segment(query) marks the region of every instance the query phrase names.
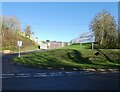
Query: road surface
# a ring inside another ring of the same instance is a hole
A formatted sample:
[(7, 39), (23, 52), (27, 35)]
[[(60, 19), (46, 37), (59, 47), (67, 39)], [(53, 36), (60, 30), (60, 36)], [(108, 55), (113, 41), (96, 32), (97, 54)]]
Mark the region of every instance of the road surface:
[[(120, 73), (110, 73), (112, 72), (104, 73), (95, 72), (83, 71), (71, 71), (59, 70), (55, 70), (41, 69), (28, 67), (20, 65), (17, 65), (11, 62), (13, 57), (17, 56), (17, 54), (6, 54), (8, 55), (3, 55), (2, 62), (2, 90), (119, 90), (120, 85), (119, 80)], [(31, 53), (30, 51), (29, 53)]]

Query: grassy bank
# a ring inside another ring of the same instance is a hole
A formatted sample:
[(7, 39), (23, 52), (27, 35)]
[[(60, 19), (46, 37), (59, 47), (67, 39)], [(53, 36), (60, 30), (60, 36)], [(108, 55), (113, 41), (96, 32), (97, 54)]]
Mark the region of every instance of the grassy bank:
[(65, 46), (61, 49), (73, 49), (77, 50), (82, 49), (91, 49), (91, 43), (83, 43), (81, 48), (80, 46), (80, 43), (76, 43), (74, 44), (73, 44), (69, 46)]
[[(42, 68), (46, 68), (50, 67), (54, 69), (62, 69), (60, 68), (68, 69), (72, 69), (76, 68), (77, 69), (88, 68), (92, 68), (96, 69), (101, 68), (106, 69), (113, 68), (111, 69), (119, 68), (120, 66), (120, 62), (118, 56), (118, 54), (120, 54), (117, 49), (107, 49), (109, 50), (102, 49), (98, 50), (86, 49), (81, 49), (79, 50), (75, 48), (76, 49), (70, 48), (61, 48), (63, 49), (47, 50), (49, 51), (40, 52), (36, 52), (29, 54), (23, 55), (19, 58), (20, 57), (15, 57), (13, 60), (13, 62), (27, 66), (37, 67)], [(98, 53), (98, 55), (95, 54)]]

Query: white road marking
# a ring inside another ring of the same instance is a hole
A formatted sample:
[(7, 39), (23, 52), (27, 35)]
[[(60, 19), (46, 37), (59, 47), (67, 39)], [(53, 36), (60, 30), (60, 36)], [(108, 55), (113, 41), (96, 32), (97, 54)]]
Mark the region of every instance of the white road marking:
[(48, 74), (52, 75), (50, 76), (62, 76), (64, 74), (61, 72), (53, 72)]
[(41, 77), (47, 77), (47, 75), (41, 75)]
[(43, 74), (47, 74), (44, 72), (42, 73), (33, 73), (35, 74), (39, 74), (39, 75)]
[(12, 73), (10, 74), (2, 74), (1, 73), (0, 78), (11, 78), (15, 75)]
[(8, 76), (12, 75), (13, 77), (14, 74), (2, 74), (2, 76), (7, 76), (8, 75)]
[(42, 75), (35, 75), (32, 77), (46, 77), (48, 76), (44, 74)]
[(18, 78), (23, 77), (30, 77), (30, 73), (19, 73), (21, 74), (17, 74), (17, 76), (15, 76), (16, 78), (20, 77)]
[(4, 77), (0, 77), (1, 79), (4, 78), (13, 78), (11, 76), (8, 76)]
[(74, 71), (70, 72), (53, 72), (47, 73), (43, 72), (31, 73), (21, 73), (15, 74), (11, 73), (7, 74), (1, 74), (0, 78), (18, 78), (31, 77), (44, 77), (53, 76), (51, 77), (58, 76), (67, 76), (80, 75), (88, 75), (86, 74), (90, 75), (91, 74), (95, 74), (93, 72), (81, 71)]
[(52, 75), (58, 75), (63, 73), (60, 72), (53, 72), (48, 74)]
[(16, 74), (19, 76), (30, 75), (30, 73), (22, 73), (20, 74)]
[(76, 73), (74, 72), (64, 72), (68, 74), (69, 73)]
[(29, 76), (14, 76), (17, 78), (27, 77), (31, 77)]

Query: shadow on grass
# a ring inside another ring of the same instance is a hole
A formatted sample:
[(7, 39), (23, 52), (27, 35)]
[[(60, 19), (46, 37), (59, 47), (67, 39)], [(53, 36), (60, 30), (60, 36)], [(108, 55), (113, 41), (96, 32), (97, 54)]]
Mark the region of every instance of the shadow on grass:
[(92, 62), (88, 59), (90, 58), (86, 58), (82, 57), (81, 53), (79, 51), (75, 50), (74, 50), (70, 53), (68, 52), (67, 54), (69, 59), (70, 59), (74, 62), (82, 64), (92, 64)]
[(110, 56), (108, 56), (100, 50), (98, 48), (97, 51), (103, 55), (108, 61), (113, 62), (115, 62), (108, 57)]

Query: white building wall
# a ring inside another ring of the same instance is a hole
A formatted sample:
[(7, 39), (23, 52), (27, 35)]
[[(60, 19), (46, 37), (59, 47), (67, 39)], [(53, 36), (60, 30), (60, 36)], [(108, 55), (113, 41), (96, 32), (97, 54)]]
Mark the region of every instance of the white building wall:
[(49, 49), (47, 47), (47, 43), (42, 43), (40, 40), (38, 43), (40, 47), (40, 49)]

